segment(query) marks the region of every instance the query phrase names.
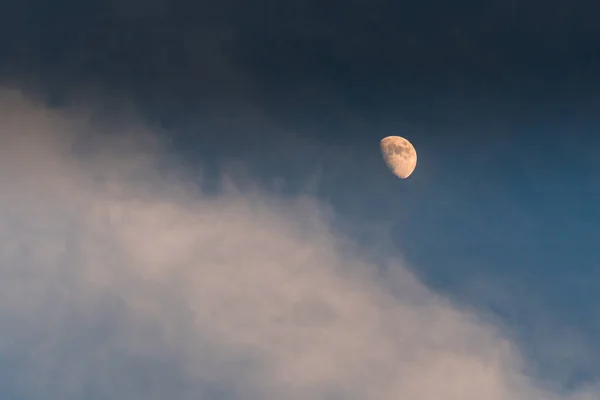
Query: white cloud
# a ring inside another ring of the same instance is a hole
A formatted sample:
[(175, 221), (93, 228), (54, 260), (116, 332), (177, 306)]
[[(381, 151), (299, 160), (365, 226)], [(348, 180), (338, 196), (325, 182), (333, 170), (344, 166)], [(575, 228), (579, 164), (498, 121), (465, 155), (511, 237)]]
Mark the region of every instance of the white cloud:
[(215, 198), (203, 197), (183, 168), (165, 169), (159, 141), (141, 131), (104, 141), (81, 115), (68, 115), (38, 107), (14, 91), (0, 94), (0, 358), (7, 361), (0, 372), (0, 393), (19, 393), (26, 398), (65, 399), (98, 398), (133, 399), (277, 399), (536, 400), (597, 399), (600, 392), (581, 392), (568, 397), (546, 389), (523, 374), (524, 362), (511, 342), (471, 312), (460, 309), (425, 288), (398, 262), (394, 262), (394, 276), (381, 277), (374, 265), (344, 251), (345, 239), (328, 228), (327, 211), (311, 198), (277, 199), (257, 191), (240, 193), (232, 189)]

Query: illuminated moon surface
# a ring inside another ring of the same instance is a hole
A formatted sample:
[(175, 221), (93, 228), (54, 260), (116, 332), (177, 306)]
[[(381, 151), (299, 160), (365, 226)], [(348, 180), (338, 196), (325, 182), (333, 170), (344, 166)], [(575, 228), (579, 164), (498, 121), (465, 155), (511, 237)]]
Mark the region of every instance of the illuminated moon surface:
[(397, 136), (389, 136), (381, 140), (380, 145), (381, 150), (385, 163), (396, 176), (402, 179), (408, 178), (413, 172), (416, 167), (417, 159), (416, 151), (412, 144), (405, 138)]

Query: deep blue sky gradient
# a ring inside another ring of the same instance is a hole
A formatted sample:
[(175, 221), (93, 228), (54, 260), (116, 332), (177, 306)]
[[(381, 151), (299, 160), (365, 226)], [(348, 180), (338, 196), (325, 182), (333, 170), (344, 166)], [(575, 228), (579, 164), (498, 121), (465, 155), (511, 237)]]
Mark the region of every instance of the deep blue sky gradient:
[[(0, 81), (44, 94), (48, 103), (58, 107), (82, 95), (94, 97), (111, 116), (118, 111), (114, 99), (132, 101), (149, 123), (169, 133), (175, 151), (203, 172), (206, 192), (218, 190), (218, 178), (230, 160), (243, 160), (247, 173), (269, 189), (287, 195), (311, 188), (338, 213), (340, 228), (371, 245), (371, 226), (384, 226), (392, 233), (391, 248), (407, 258), (416, 273), (435, 289), (495, 317), (513, 333), (544, 378), (564, 377), (562, 384), (570, 385), (595, 377), (600, 371), (600, 319), (596, 310), (600, 300), (600, 113), (600, 5), (592, 1), (565, 2), (553, 1), (431, 1), (400, 4), (395, 1), (221, 1), (214, 5), (190, 1), (78, 1), (6, 0), (0, 7)], [(408, 137), (418, 150), (419, 164), (412, 178), (402, 182), (392, 177), (381, 161), (377, 143), (388, 134)], [(546, 346), (562, 339), (581, 347), (558, 352)]]

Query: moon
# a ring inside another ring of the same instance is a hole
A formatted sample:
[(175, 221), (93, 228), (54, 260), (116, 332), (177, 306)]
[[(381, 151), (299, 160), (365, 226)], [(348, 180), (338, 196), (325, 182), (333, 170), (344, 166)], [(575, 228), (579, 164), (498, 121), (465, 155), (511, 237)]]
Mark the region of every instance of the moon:
[(381, 140), (380, 147), (384, 160), (389, 169), (398, 177), (402, 179), (406, 179), (412, 174), (416, 167), (417, 161), (417, 153), (411, 142), (404, 138), (399, 136), (388, 136)]

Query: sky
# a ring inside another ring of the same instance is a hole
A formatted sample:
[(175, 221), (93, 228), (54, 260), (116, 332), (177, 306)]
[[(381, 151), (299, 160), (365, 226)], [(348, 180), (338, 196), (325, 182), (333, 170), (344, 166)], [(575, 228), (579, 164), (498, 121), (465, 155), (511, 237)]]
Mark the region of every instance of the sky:
[[(590, 1), (397, 2), (224, 0), (215, 4), (182, 0), (6, 1), (0, 7), (0, 394), (7, 399), (331, 399), (387, 399), (584, 400), (600, 398), (600, 320), (595, 306), (600, 303), (599, 201), (600, 28), (596, 22), (600, 7)], [(395, 178), (381, 159), (379, 141), (387, 135), (403, 135), (413, 143), (419, 155), (416, 171), (406, 181)]]

